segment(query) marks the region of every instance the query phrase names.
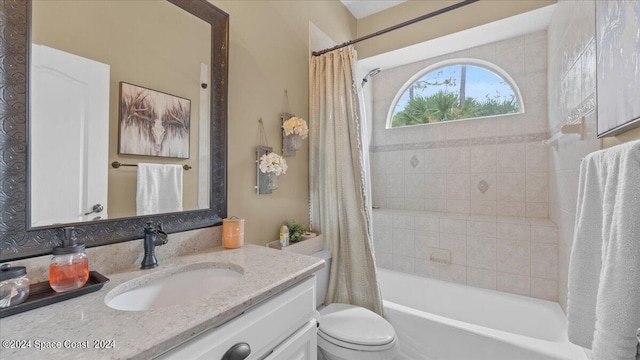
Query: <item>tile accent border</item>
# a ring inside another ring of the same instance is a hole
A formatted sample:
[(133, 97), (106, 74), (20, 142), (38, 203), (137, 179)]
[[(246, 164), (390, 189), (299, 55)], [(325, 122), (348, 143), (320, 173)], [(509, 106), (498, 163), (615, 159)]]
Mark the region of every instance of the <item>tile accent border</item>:
[(532, 134), (489, 137), (481, 137), (475, 138), (425, 142), (384, 145), (370, 146), (370, 152), (386, 152), (391, 151), (414, 150), (425, 149), (446, 148), (470, 146), (475, 146), (499, 144), (505, 144), (529, 142), (536, 142), (545, 140), (549, 138), (549, 132), (541, 132)]
[(593, 93), (584, 100), (583, 100), (581, 104), (576, 107), (566, 116), (565, 120), (551, 129), (550, 134), (551, 136), (555, 134), (560, 131), (560, 128), (564, 125), (579, 123), (581, 118), (590, 114), (596, 111), (596, 95), (595, 90)]

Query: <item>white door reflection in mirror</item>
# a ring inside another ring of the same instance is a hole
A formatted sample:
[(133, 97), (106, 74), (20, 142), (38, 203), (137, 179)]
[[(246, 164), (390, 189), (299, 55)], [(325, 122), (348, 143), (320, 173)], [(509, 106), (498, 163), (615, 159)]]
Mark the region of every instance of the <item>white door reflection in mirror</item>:
[[(40, 226), (61, 223), (68, 223), (107, 218), (109, 106), (109, 81), (110, 69), (108, 65), (45, 46), (32, 44), (30, 104), (31, 118), (30, 124), (31, 166), (31, 226)], [(98, 203), (103, 207), (102, 211), (90, 213)]]

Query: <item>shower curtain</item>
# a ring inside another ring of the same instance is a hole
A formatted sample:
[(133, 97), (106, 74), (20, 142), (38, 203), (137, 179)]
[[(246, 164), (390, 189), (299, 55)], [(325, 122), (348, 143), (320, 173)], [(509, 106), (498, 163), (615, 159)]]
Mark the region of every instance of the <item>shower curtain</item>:
[(326, 303), (349, 303), (367, 308), (382, 315), (382, 304), (377, 279), (373, 250), (371, 216), (371, 200), (368, 176), (368, 143), (361, 88), (357, 84), (355, 66), (357, 59), (355, 49), (351, 46), (311, 58), (310, 71), (310, 213), (312, 227), (322, 233), (332, 252), (332, 266)]

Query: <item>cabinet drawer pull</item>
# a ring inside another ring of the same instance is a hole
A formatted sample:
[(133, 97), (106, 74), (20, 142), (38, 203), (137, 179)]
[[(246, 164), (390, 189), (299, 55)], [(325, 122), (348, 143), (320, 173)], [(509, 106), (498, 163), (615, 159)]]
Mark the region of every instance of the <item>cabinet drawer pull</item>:
[(223, 356), (221, 360), (244, 360), (250, 355), (251, 351), (249, 344), (245, 343), (238, 343), (231, 347)]

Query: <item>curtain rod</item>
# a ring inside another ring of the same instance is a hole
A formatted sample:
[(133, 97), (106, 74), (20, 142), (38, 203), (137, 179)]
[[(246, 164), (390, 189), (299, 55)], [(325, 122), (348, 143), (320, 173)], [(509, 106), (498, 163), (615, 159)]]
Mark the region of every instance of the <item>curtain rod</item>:
[(445, 13), (470, 4), (480, 0), (466, 0), (455, 4), (432, 12), (418, 17), (404, 22), (378, 31), (353, 40), (348, 41), (337, 46), (319, 51), (312, 52), (312, 56), (318, 56), (347, 46), (352, 45), (365, 40), (382, 35), (387, 33), (413, 24)]

